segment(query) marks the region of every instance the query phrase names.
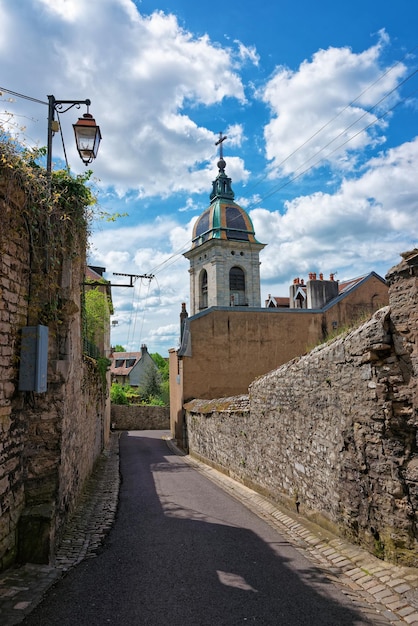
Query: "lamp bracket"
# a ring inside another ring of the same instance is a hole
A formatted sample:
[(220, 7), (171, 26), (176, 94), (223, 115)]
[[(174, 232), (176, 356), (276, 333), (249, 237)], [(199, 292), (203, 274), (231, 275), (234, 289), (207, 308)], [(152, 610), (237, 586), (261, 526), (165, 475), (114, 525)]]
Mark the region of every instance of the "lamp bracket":
[(54, 99), (53, 103), (54, 109), (58, 112), (64, 113), (71, 109), (71, 108), (75, 107), (79, 109), (82, 104), (86, 105), (88, 108), (91, 104), (90, 99), (76, 101), (68, 100), (56, 100)]

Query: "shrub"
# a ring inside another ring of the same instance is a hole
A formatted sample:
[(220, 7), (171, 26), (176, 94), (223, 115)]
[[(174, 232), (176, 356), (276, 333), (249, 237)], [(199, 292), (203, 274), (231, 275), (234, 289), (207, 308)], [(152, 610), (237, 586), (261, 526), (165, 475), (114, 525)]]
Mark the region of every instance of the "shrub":
[(126, 391), (123, 386), (119, 383), (112, 383), (110, 391), (110, 396), (112, 404), (125, 405), (129, 404), (129, 401), (127, 397)]

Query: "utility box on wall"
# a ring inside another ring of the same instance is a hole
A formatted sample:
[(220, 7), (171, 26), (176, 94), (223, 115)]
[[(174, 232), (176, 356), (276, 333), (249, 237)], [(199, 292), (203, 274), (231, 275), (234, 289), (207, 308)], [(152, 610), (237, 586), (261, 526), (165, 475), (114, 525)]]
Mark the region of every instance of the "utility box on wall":
[(37, 325), (22, 328), (21, 348), (19, 378), (19, 391), (33, 391), (39, 393), (43, 393), (47, 391), (47, 375), (48, 353), (48, 326)]

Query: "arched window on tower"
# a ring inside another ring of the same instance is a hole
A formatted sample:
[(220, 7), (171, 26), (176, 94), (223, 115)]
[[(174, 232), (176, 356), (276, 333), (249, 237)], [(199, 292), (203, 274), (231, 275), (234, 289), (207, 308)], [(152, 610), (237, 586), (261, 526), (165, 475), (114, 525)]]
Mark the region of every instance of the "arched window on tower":
[(245, 272), (239, 267), (235, 266), (231, 268), (229, 275), (230, 304), (230, 306), (244, 306), (248, 305), (245, 292)]
[(200, 280), (199, 303), (199, 309), (204, 309), (208, 307), (208, 281), (207, 272), (204, 268), (200, 275)]

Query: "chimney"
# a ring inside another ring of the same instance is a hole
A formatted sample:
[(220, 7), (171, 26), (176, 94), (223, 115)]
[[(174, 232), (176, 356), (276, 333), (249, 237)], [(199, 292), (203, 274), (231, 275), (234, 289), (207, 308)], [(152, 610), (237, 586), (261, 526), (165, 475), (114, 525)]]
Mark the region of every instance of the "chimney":
[(141, 356), (147, 352), (148, 350), (147, 351), (147, 346), (144, 344), (142, 344), (141, 347)]
[(307, 309), (321, 309), (329, 302), (338, 296), (338, 283), (333, 280), (333, 275), (330, 276), (330, 280), (323, 280), (323, 273), (319, 274), (319, 280), (316, 280), (316, 273), (313, 273), (308, 276), (310, 276), (310, 280), (307, 285)]

